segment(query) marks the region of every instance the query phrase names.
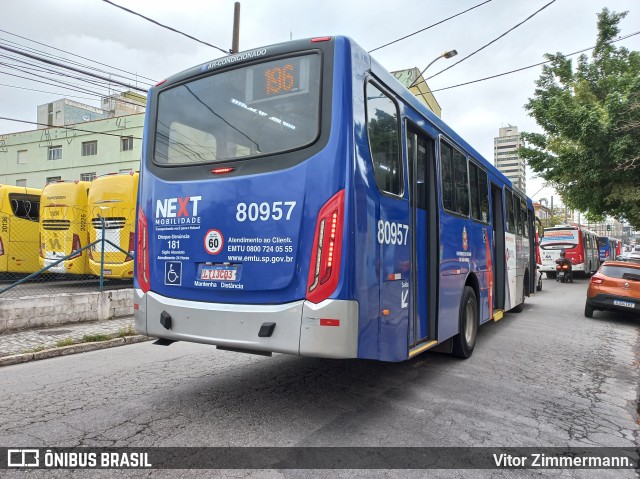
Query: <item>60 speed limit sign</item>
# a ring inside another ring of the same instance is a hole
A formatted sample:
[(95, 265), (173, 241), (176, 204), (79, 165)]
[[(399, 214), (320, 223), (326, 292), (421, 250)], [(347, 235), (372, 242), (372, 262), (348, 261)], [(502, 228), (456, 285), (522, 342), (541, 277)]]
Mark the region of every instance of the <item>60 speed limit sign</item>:
[(224, 243), (224, 238), (222, 234), (219, 230), (215, 229), (211, 229), (207, 231), (204, 240), (204, 244), (206, 251), (210, 254), (216, 254), (220, 253), (223, 247)]

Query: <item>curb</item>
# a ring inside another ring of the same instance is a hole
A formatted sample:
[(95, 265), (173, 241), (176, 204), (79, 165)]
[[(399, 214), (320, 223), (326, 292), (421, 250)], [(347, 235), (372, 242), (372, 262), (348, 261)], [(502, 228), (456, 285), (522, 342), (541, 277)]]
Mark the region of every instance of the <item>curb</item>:
[(144, 335), (136, 335), (134, 336), (126, 336), (105, 341), (89, 342), (44, 350), (33, 353), (27, 353), (8, 356), (0, 357), (0, 367), (24, 363), (32, 361), (57, 357), (109, 348), (148, 341), (154, 339)]

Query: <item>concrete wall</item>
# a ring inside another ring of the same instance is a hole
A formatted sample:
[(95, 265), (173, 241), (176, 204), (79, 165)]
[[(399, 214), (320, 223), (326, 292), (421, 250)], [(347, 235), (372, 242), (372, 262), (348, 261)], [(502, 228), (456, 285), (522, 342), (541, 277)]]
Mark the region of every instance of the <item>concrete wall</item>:
[(118, 317), (133, 315), (133, 289), (126, 289), (98, 292), (58, 294), (53, 296), (45, 296), (14, 298), (0, 299), (0, 333), (8, 332), (28, 328), (55, 326), (65, 324), (108, 319)]

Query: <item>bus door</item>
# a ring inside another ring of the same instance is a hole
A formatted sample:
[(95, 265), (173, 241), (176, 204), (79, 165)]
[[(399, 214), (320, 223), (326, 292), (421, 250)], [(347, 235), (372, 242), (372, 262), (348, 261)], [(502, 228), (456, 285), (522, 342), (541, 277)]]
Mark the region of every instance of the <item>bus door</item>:
[(505, 235), (504, 212), (504, 205), (502, 189), (491, 183), (492, 213), (493, 239), (492, 264), (494, 265), (493, 270), (493, 309), (503, 310), (505, 305), (505, 275), (506, 271), (505, 258)]
[(409, 178), (409, 196), (411, 208), (411, 266), (409, 304), (409, 349), (419, 348), (422, 343), (426, 343), (436, 339), (436, 332), (438, 265), (438, 241), (433, 239), (439, 238), (438, 233), (435, 158), (435, 142), (415, 127), (407, 126), (407, 147)]

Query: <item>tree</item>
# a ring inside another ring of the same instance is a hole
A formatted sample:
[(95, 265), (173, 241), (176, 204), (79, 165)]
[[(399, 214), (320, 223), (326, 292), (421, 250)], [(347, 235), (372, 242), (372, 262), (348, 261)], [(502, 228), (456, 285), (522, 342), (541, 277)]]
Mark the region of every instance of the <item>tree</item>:
[(560, 53), (545, 55), (550, 61), (537, 81), (534, 95), (524, 107), (545, 133), (524, 133), (525, 145), (518, 151), (530, 167), (558, 191), (568, 207), (580, 210), (593, 217), (607, 215), (629, 222), (636, 229), (640, 229), (640, 52), (615, 47), (611, 42), (619, 33), (618, 23), (627, 13), (610, 12), (605, 8), (598, 16), (598, 36), (591, 60), (584, 54), (580, 56), (574, 70), (571, 60)]

